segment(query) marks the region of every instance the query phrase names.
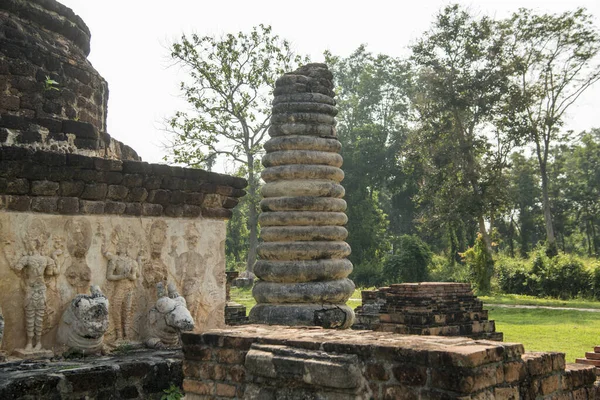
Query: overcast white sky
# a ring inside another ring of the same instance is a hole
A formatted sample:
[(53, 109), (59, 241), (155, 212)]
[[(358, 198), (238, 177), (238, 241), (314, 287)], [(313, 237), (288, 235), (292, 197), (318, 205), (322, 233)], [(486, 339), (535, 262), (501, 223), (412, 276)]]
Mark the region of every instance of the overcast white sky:
[[(162, 119), (187, 106), (179, 96), (179, 83), (184, 73), (177, 67), (170, 67), (168, 46), (183, 34), (195, 32), (201, 35), (208, 35), (249, 30), (260, 23), (271, 25), (276, 34), (291, 41), (297, 53), (310, 55), (313, 61), (322, 61), (323, 50), (327, 49), (337, 55), (347, 56), (362, 43), (366, 43), (372, 52), (400, 56), (407, 55), (407, 47), (424, 31), (428, 29), (436, 12), (442, 7), (453, 2), (436, 0), (396, 1), (371, 0), (367, 1), (305, 0), (300, 2), (257, 0), (172, 0), (168, 1), (146, 0), (59, 0), (84, 19), (92, 33), (90, 61), (109, 84), (108, 131), (115, 138), (133, 147), (146, 162), (161, 162), (166, 150), (161, 145), (166, 141), (166, 134), (162, 129)], [(504, 18), (521, 7), (531, 8), (540, 12), (562, 12), (582, 5), (595, 16), (596, 24), (600, 26), (600, 0), (480, 0), (476, 1), (458, 1), (478, 13)], [(600, 126), (600, 83), (579, 99), (568, 116), (566, 128), (578, 131)]]

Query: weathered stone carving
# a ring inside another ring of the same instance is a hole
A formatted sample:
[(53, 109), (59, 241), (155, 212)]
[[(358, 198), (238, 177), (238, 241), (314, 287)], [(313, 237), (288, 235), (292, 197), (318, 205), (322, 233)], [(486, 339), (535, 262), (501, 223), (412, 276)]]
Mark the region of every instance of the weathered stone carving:
[(87, 354), (93, 354), (103, 351), (103, 338), (109, 326), (109, 302), (102, 292), (99, 287), (94, 285), (90, 289), (90, 295), (84, 294), (79, 294), (72, 300), (63, 314), (60, 322), (57, 334), (57, 340), (58, 344), (65, 346), (69, 352), (73, 352)]
[(46, 285), (44, 277), (58, 274), (55, 262), (51, 257), (43, 255), (45, 244), (49, 238), (46, 228), (42, 222), (35, 220), (30, 225), (23, 239), (24, 246), (27, 251), (11, 268), (21, 276), (24, 290), (24, 302), (26, 330), (26, 345), (24, 349), (19, 350), (17, 354), (26, 353), (43, 353), (41, 338), (46, 307)]
[(120, 226), (116, 226), (111, 236), (111, 243), (117, 251), (113, 254), (103, 245), (102, 253), (108, 261), (106, 275), (106, 280), (112, 283), (110, 289), (111, 319), (111, 323), (115, 336), (116, 340), (128, 339), (131, 333), (130, 329), (133, 318), (133, 305), (136, 281), (140, 277), (138, 261), (128, 255), (128, 251), (130, 244), (129, 236)]
[(179, 345), (181, 331), (190, 331), (194, 329), (194, 321), (187, 307), (186, 300), (177, 291), (176, 287), (172, 282), (168, 283), (167, 291), (165, 291), (164, 284), (161, 282), (157, 284), (157, 300), (155, 305), (148, 311), (148, 325), (147, 330), (148, 338), (146, 342), (147, 347), (158, 348), (173, 347)]
[(161, 258), (163, 249), (167, 238), (166, 234), (167, 228), (167, 223), (161, 220), (158, 220), (153, 222), (148, 233), (148, 241), (150, 248), (150, 259), (143, 258), (141, 266), (144, 287), (149, 288), (155, 288), (157, 283), (166, 281), (168, 277), (168, 268)]
[(207, 280), (205, 274), (205, 262), (204, 258), (197, 250), (200, 234), (196, 227), (192, 224), (187, 224), (184, 239), (189, 250), (178, 255), (176, 250), (177, 242), (175, 238), (172, 239), (171, 255), (175, 260), (175, 267), (176, 275), (179, 279), (179, 285), (182, 289), (182, 294), (186, 301), (190, 312), (194, 319), (198, 321), (202, 306), (203, 295), (207, 290)]
[(2, 342), (4, 331), (4, 324), (5, 326), (4, 318), (2, 313), (2, 309), (0, 306), (0, 362), (3, 361), (5, 361), (6, 357), (6, 356), (5, 352), (1, 350), (2, 346)]
[(347, 328), (351, 326), (354, 315), (352, 309), (344, 304), (354, 291), (354, 283), (346, 277), (352, 272), (352, 264), (346, 258), (350, 253), (350, 246), (343, 241), (347, 238), (344, 193), (344, 188), (339, 184), (345, 175), (340, 168), (343, 160), (339, 153), (341, 146), (336, 137), (335, 104), (331, 71), (323, 64), (308, 64), (294, 72), (286, 74), (277, 80), (269, 133), (271, 138), (265, 145), (266, 154), (263, 160), (262, 178), (266, 183), (262, 189), (261, 214), (259, 218), (263, 242), (258, 247), (259, 260), (253, 270), (260, 280), (254, 285), (253, 294), (258, 303), (250, 312), (250, 322), (289, 325), (317, 325), (326, 327)]
[(88, 289), (91, 278), (91, 270), (87, 263), (86, 258), (92, 239), (92, 230), (91, 225), (88, 220), (81, 218), (67, 220), (64, 230), (67, 234), (67, 248), (71, 258), (71, 265), (66, 269), (65, 274), (68, 282), (80, 293)]
[(4, 326), (5, 324), (3, 315), (1, 306), (0, 309), (0, 349), (2, 345), (2, 341), (4, 330)]

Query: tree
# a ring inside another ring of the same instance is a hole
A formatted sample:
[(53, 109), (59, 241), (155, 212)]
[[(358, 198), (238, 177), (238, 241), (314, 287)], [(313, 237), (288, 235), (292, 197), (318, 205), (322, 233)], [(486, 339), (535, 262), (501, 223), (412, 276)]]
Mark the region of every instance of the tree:
[(432, 260), (433, 255), (428, 245), (415, 235), (401, 235), (395, 242), (393, 254), (387, 257), (383, 269), (384, 280), (388, 283), (417, 282), (427, 281), (429, 276), (428, 271), (428, 267)]
[(388, 188), (389, 182), (396, 172), (395, 159), (397, 144), (406, 129), (408, 102), (406, 94), (408, 68), (401, 60), (384, 55), (375, 55), (367, 51), (366, 46), (362, 45), (349, 56), (344, 58), (326, 52), (325, 56), (336, 80), (336, 99), (339, 111), (337, 131), (342, 147), (345, 174), (344, 185), (346, 192), (349, 236), (347, 240), (352, 248), (351, 260), (357, 265), (375, 265), (380, 264), (389, 247), (388, 217), (385, 212), (383, 203), (389, 192)]
[(211, 36), (185, 35), (171, 47), (171, 57), (189, 73), (189, 79), (180, 84), (186, 101), (193, 107), (189, 112), (179, 111), (169, 121), (169, 125), (174, 134), (172, 143), (170, 161), (194, 167), (211, 168), (220, 156), (239, 165), (243, 165), (247, 171), (248, 185), (248, 252), (246, 268), (251, 273), (256, 258), (258, 209), (258, 189), (260, 180), (256, 168), (270, 124), (271, 108), (270, 104), (275, 81), (282, 73), (295, 69), (301, 60), (291, 51), (289, 43), (272, 34), (271, 27), (260, 25), (248, 33), (227, 34), (218, 39)]
[(492, 124), (506, 93), (509, 72), (506, 58), (502, 52), (504, 39), (496, 21), (486, 17), (476, 19), (456, 4), (445, 8), (437, 15), (432, 28), (412, 48), (412, 60), (415, 70), (415, 80), (412, 98), (418, 120), (418, 129), (413, 138), (414, 149), (419, 148), (426, 163), (424, 183), (421, 192), (433, 200), (427, 213), (423, 213), (425, 219), (438, 218), (448, 225), (456, 224), (466, 217), (476, 219), (483, 244), (485, 271), (481, 274), (488, 280), (481, 283), (480, 290), (484, 292), (488, 291), (493, 270), (492, 243), (486, 222), (492, 226), (504, 195), (503, 169), (507, 166), (506, 159), (514, 143), (512, 138), (493, 128)]
[(579, 219), (586, 236), (588, 254), (597, 256), (600, 252), (600, 240), (598, 236), (598, 215), (600, 211), (600, 129), (594, 129), (590, 132), (584, 132), (581, 136), (580, 144), (573, 146), (568, 157), (566, 158), (564, 167), (565, 183), (565, 195), (570, 201), (572, 207)]
[(507, 41), (507, 48), (516, 73), (513, 78), (510, 90), (511, 98), (503, 125), (521, 135), (534, 145), (541, 177), (542, 199), (547, 240), (547, 250), (549, 255), (557, 255), (557, 249), (549, 193), (548, 163), (550, 150), (553, 143), (559, 136), (565, 113), (589, 87), (600, 79), (600, 35), (591, 16), (580, 8), (572, 12), (566, 12), (560, 15), (535, 15), (529, 10), (521, 9), (506, 23)]

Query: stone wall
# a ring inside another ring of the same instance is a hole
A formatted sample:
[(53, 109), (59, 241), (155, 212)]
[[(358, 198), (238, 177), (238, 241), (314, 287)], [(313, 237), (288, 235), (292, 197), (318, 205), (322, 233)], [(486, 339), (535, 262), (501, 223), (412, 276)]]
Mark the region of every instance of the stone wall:
[(231, 209), (237, 205), (239, 197), (244, 195), (245, 179), (200, 170), (134, 161), (124, 161), (70, 154), (40, 151), (11, 146), (0, 146), (0, 209), (23, 212), (29, 211), (56, 214), (101, 214), (143, 216), (230, 218), (232, 214)]
[(565, 365), (564, 353), (525, 353), (522, 345), (472, 339), (416, 336), (367, 331), (334, 331), (317, 328), (294, 328), (275, 326), (248, 325), (244, 327), (209, 331), (200, 335), (184, 334), (184, 388), (187, 400), (208, 399), (429, 399), (593, 399), (595, 375), (592, 367), (575, 364)]
[[(110, 300), (110, 329), (104, 340), (109, 344), (121, 339), (139, 341), (145, 339), (148, 311), (157, 299), (156, 284), (160, 281), (171, 280), (187, 301), (198, 331), (224, 325), (225, 289), (225, 270), (224, 247), (226, 223), (246, 184), (244, 179), (204, 171), (133, 161), (124, 161), (42, 151), (16, 147), (0, 147), (0, 301), (6, 324), (2, 348), (10, 352), (25, 345), (25, 311), (27, 299), (27, 271), (16, 268), (30, 255), (37, 254), (43, 262), (55, 266), (55, 271), (46, 268), (46, 310), (43, 325), (42, 345), (47, 349), (54, 349), (57, 326), (64, 311), (75, 294), (87, 293), (91, 284), (98, 285)], [(131, 279), (115, 281), (108, 280), (111, 256), (118, 262), (136, 266), (138, 272)]]
[(108, 89), (107, 83), (86, 59), (90, 49), (90, 31), (83, 21), (72, 10), (53, 0), (5, 0), (0, 5), (0, 144), (21, 146), (123, 159), (140, 159), (133, 149), (111, 138), (106, 132)]
[(65, 360), (51, 363), (44, 361), (35, 362), (17, 361), (3, 364), (0, 373), (0, 396), (3, 400), (22, 399), (78, 399), (95, 400), (108, 399), (112, 400), (127, 399), (136, 399), (159, 400), (172, 385), (180, 388), (183, 380), (181, 354), (173, 351), (133, 351), (99, 359), (77, 360)]

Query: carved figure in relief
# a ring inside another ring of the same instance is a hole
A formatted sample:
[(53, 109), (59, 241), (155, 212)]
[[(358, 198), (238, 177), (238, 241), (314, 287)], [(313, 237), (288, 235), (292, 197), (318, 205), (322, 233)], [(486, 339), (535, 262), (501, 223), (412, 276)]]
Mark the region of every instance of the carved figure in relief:
[(111, 242), (116, 249), (114, 254), (107, 250), (104, 243), (102, 247), (102, 253), (108, 261), (106, 276), (107, 281), (112, 282), (112, 295), (110, 296), (111, 308), (111, 322), (115, 332), (116, 340), (127, 339), (130, 333), (130, 327), (133, 317), (133, 303), (134, 289), (136, 285), (136, 281), (140, 276), (138, 261), (130, 257), (127, 252), (130, 243), (129, 238), (118, 225), (113, 231), (111, 238)]
[(155, 288), (157, 283), (162, 282), (167, 280), (168, 273), (167, 267), (161, 258), (164, 245), (166, 241), (166, 237), (167, 225), (165, 221), (157, 220), (152, 223), (148, 235), (148, 242), (150, 246), (150, 259), (143, 259), (142, 268), (142, 274), (144, 287), (149, 288)]
[(86, 259), (87, 253), (91, 245), (92, 237), (92, 229), (89, 221), (82, 218), (75, 218), (67, 221), (64, 228), (67, 235), (67, 248), (71, 258), (71, 262), (65, 273), (67, 281), (80, 293), (87, 290), (91, 277), (91, 270), (87, 263)]
[(46, 310), (45, 314), (42, 334), (46, 334), (56, 326), (57, 326), (60, 319), (60, 312), (62, 304), (62, 300), (58, 285), (58, 275), (63, 272), (68, 256), (64, 248), (64, 238), (60, 236), (53, 236), (52, 238), (53, 248), (50, 256), (55, 264), (57, 274), (49, 276), (45, 276), (46, 290)]
[(182, 287), (182, 296), (186, 299), (190, 313), (197, 320), (198, 311), (202, 306), (202, 289), (205, 282), (205, 264), (203, 256), (196, 251), (198, 243), (201, 235), (193, 224), (188, 224), (186, 230), (184, 238), (187, 245), (188, 251), (177, 255), (176, 248), (176, 241), (172, 242), (171, 255), (175, 260), (175, 268), (177, 276), (180, 280), (180, 287)]
[[(55, 262), (52, 258), (42, 254), (44, 246), (48, 238), (45, 227), (41, 221), (34, 221), (29, 228), (24, 238), (24, 244), (28, 254), (21, 257), (11, 268), (16, 272), (22, 276), (25, 295), (24, 305), (26, 320), (26, 342), (25, 351), (40, 350), (42, 349), (41, 337), (42, 333), (44, 317), (46, 310), (46, 284), (44, 278), (46, 276), (52, 276), (58, 273)], [(33, 344), (35, 341), (35, 348)]]
[(4, 318), (2, 313), (2, 309), (0, 306), (0, 348), (1, 348), (3, 336), (5, 321), (4, 323)]
[(157, 299), (156, 304), (148, 311), (148, 321), (146, 346), (153, 348), (158, 348), (173, 347), (179, 344), (181, 331), (191, 331), (194, 327), (194, 321), (187, 307), (186, 301), (177, 291), (176, 287), (172, 282), (168, 283), (168, 288), (165, 292), (164, 284), (160, 281), (157, 285)]
[(103, 336), (107, 332), (109, 324), (109, 302), (102, 292), (99, 287), (94, 285), (90, 289), (90, 294), (79, 294), (72, 300), (63, 314), (59, 326), (57, 334), (57, 342), (61, 345), (65, 346), (70, 352), (89, 354), (99, 353), (103, 351)]

